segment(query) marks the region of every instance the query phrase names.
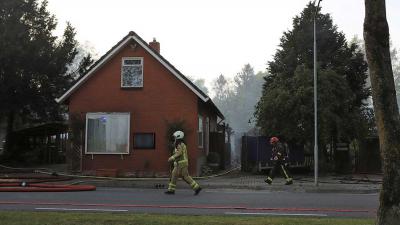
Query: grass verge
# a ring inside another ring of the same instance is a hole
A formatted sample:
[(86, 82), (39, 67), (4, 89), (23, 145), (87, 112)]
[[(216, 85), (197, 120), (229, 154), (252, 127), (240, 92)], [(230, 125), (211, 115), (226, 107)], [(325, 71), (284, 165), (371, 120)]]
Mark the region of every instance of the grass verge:
[(217, 225), (223, 225), (227, 224), (232, 225), (374, 225), (374, 219), (324, 218), (284, 217), (257, 216), (255, 217), (243, 216), (190, 216), (170, 215), (148, 214), (109, 213), (88, 213), (54, 212), (21, 212), (1, 211), (0, 216), (1, 224), (8, 225), (165, 225), (169, 224), (180, 225), (204, 225), (208, 224)]

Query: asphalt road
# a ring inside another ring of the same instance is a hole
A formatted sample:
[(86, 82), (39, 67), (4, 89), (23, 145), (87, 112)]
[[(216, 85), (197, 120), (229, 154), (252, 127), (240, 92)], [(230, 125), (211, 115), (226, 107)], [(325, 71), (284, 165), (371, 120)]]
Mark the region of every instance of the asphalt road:
[(308, 193), (278, 192), (243, 190), (218, 190), (210, 189), (202, 191), (198, 196), (194, 196), (192, 191), (188, 189), (178, 189), (175, 195), (165, 195), (161, 189), (138, 189), (116, 188), (99, 188), (95, 191), (80, 192), (0, 192), (0, 210), (57, 211), (102, 212), (143, 213), (176, 214), (205, 215), (221, 215), (286, 216), (325, 217), (357, 217), (374, 218), (378, 205), (378, 194), (354, 194), (332, 193)]

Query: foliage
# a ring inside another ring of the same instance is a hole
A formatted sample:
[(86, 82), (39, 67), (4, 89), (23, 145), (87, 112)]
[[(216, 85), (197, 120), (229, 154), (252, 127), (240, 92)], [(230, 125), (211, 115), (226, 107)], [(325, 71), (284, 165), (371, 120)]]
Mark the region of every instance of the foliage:
[[(289, 142), (305, 144), (313, 139), (314, 115), (313, 92), (313, 16), (316, 9), (310, 2), (299, 16), (294, 17), (292, 30), (285, 32), (281, 39), (280, 47), (277, 51), (273, 60), (268, 63), (270, 74), (265, 77), (261, 98), (256, 107), (255, 116), (258, 124), (266, 135), (276, 135), (285, 137)], [(365, 100), (370, 96), (370, 90), (366, 87), (367, 65), (357, 43), (347, 44), (344, 34), (338, 31), (329, 14), (322, 14), (318, 12), (316, 16), (317, 20), (317, 27), (318, 47), (317, 51), (318, 61), (318, 116), (319, 142), (328, 143), (333, 139), (339, 141), (349, 141), (364, 134), (366, 128), (364, 115), (365, 107)]]
[[(260, 101), (266, 109), (259, 113), (259, 123), (264, 124), (263, 129), (269, 128), (269, 130), (264, 130), (265, 133), (276, 131), (270, 135), (284, 136), (289, 140), (296, 140), (301, 143), (305, 143), (313, 138), (313, 102), (308, 99), (313, 99), (313, 80), (311, 76), (312, 70), (299, 66), (296, 71), (288, 89), (273, 88), (262, 97)], [(319, 133), (323, 139), (329, 140), (330, 136), (333, 131), (340, 131), (342, 127), (350, 125), (346, 115), (349, 111), (350, 106), (347, 97), (351, 91), (344, 79), (332, 70), (324, 70), (319, 75), (319, 84), (318, 91), (320, 95), (319, 113), (324, 115), (321, 117)], [(276, 83), (281, 84), (281, 82), (274, 82), (276, 86)]]
[[(47, 1), (43, 1), (40, 6), (37, 0), (5, 0), (0, 2), (0, 29), (2, 32), (0, 36), (0, 103), (0, 113), (7, 115), (14, 114), (21, 118), (26, 122), (41, 122), (50, 120), (55, 121), (63, 119), (64, 108), (55, 102), (55, 98), (60, 96), (70, 85), (73, 80), (72, 76), (68, 71), (68, 67), (73, 61), (77, 53), (75, 36), (76, 34), (74, 28), (68, 23), (60, 40), (53, 34), (57, 24), (55, 17), (47, 11)], [(86, 58), (86, 64), (82, 64), (83, 67), (87, 67), (88, 58)]]
[(246, 64), (238, 74), (234, 77), (233, 82), (231, 82), (221, 74), (213, 83), (213, 90), (215, 94), (213, 101), (226, 117), (226, 120), (231, 126), (236, 133), (243, 133), (255, 126), (253, 118), (254, 108), (261, 94), (262, 77), (266, 74), (260, 72), (256, 74), (250, 64)]
[[(14, 129), (15, 120), (19, 120), (22, 125), (52, 121), (62, 121), (66, 110), (65, 106), (59, 104), (54, 100), (65, 92), (74, 80), (74, 75), (67, 70), (73, 62), (78, 52), (75, 37), (76, 33), (73, 27), (68, 23), (61, 38), (52, 35), (57, 25), (55, 16), (50, 14), (47, 10), (47, 1), (29, 0), (2, 0), (0, 4), (0, 98), (0, 115), (7, 117), (7, 134), (11, 133)], [(91, 58), (88, 54), (79, 64), (79, 69), (82, 73), (92, 62)], [(9, 135), (6, 136), (6, 149), (11, 146)]]
[[(214, 92), (213, 102), (217, 105), (225, 117), (226, 125), (227, 123), (226, 129), (229, 142), (231, 142), (230, 135), (235, 134), (236, 138), (232, 142), (238, 142), (243, 134), (253, 130), (255, 126), (255, 120), (253, 116), (254, 112), (255, 106), (261, 95), (263, 78), (267, 74), (264, 72), (259, 72), (255, 74), (253, 69), (250, 64), (246, 64), (239, 73), (237, 73), (233, 80), (227, 78), (221, 74), (218, 78), (214, 80), (212, 88)], [(240, 156), (240, 144), (236, 144), (232, 152), (232, 159), (237, 160)]]
[[(390, 47), (391, 45), (390, 52), (391, 60), (393, 73), (395, 88), (396, 92), (397, 104), (400, 105), (400, 62), (399, 53), (397, 48), (393, 46), (392, 41), (390, 41)], [(351, 43), (355, 43), (360, 46), (361, 53), (362, 52), (365, 56), (365, 45), (364, 40), (360, 39), (356, 36), (352, 38)], [(367, 86), (369, 87), (371, 86), (369, 76)], [(372, 101), (370, 104), (372, 105)], [(399, 111), (400, 113), (400, 109), (399, 107)]]
[(85, 42), (84, 44), (78, 44), (76, 48), (77, 49), (77, 53), (72, 63), (68, 65), (68, 69), (67, 73), (71, 74), (75, 80), (86, 73), (86, 72), (94, 62), (95, 61), (93, 57), (93, 56), (97, 57), (97, 54), (94, 49), (90, 44), (89, 42)]
[(225, 76), (221, 74), (213, 83), (213, 87), (212, 88), (215, 94), (213, 100), (213, 101), (218, 107), (224, 115), (228, 124), (231, 120), (232, 114), (232, 107), (231, 109), (233, 98), (233, 91), (229, 84), (229, 82), (225, 77)]

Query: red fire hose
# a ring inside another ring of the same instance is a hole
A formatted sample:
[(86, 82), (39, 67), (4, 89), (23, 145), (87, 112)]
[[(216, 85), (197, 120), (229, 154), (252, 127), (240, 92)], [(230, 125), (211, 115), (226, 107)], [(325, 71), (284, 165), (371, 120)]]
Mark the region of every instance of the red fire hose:
[(91, 185), (66, 185), (44, 184), (32, 184), (24, 182), (20, 182), (22, 183), (0, 183), (0, 192), (62, 192), (83, 191), (91, 191), (96, 190), (96, 187)]
[(47, 175), (37, 175), (37, 169), (31, 168), (14, 168), (6, 166), (0, 164), (0, 168), (8, 172), (0, 176), (0, 192), (60, 192), (83, 191), (91, 191), (96, 190), (96, 187), (92, 185), (83, 185), (61, 184), (42, 184), (45, 182), (58, 182), (70, 180), (73, 178), (66, 176), (61, 176), (54, 172), (50, 173)]

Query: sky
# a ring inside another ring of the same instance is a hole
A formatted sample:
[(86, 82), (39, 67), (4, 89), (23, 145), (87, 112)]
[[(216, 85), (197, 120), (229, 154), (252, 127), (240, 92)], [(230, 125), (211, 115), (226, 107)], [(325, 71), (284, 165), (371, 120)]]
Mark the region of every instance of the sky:
[[(80, 43), (90, 46), (99, 58), (132, 30), (149, 43), (153, 38), (160, 42), (162, 55), (179, 70), (185, 75), (198, 79), (203, 78), (206, 82), (206, 86), (211, 87), (212, 82), (221, 74), (232, 79), (248, 62), (257, 72), (266, 70), (267, 62), (271, 60), (277, 49), (283, 32), (292, 29), (292, 19), (304, 9), (309, 0), (205, 0), (198, 1), (188, 0), (48, 0), (48, 10), (57, 18), (58, 24), (56, 34), (61, 35), (68, 21), (75, 27), (77, 34), (76, 38)], [(363, 38), (364, 0), (323, 0), (320, 4), (323, 13), (331, 14), (333, 21), (349, 40), (356, 36)], [(392, 41), (394, 47), (400, 48), (400, 0), (386, 0), (387, 17)]]

